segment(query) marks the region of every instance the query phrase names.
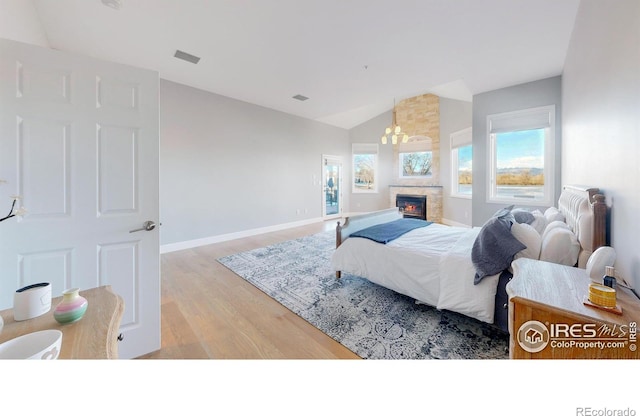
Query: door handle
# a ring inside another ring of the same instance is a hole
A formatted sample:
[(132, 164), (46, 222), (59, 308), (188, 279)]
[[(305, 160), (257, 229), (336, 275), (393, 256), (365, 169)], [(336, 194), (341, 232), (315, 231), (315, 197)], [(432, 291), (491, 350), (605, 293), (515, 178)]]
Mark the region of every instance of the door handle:
[(130, 230), (129, 233), (131, 233), (141, 231), (150, 231), (154, 229), (156, 225), (153, 221), (147, 221), (143, 223), (143, 227), (136, 229)]

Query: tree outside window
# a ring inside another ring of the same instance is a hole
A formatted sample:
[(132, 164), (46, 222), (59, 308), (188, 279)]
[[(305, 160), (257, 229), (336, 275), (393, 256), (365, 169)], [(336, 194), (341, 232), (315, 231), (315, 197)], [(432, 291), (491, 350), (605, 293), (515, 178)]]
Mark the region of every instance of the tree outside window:
[(427, 177), (431, 176), (432, 158), (432, 152), (422, 151), (424, 152), (419, 152), (399, 153), (401, 170), (399, 175), (402, 177)]
[(378, 152), (377, 144), (353, 144), (352, 152), (353, 154), (353, 181), (352, 192), (377, 192), (377, 174)]

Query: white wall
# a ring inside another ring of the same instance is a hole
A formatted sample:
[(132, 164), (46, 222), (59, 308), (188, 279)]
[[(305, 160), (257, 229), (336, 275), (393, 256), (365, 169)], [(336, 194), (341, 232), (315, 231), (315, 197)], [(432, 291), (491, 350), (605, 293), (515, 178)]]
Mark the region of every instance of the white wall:
[[(320, 221), (322, 214), (322, 154), (341, 156), (349, 162), (350, 146), (347, 130), (287, 114), (168, 81), (162, 80), (160, 86), (160, 173), (161, 243), (166, 251), (193, 246), (256, 230), (305, 222)], [(348, 206), (348, 195), (345, 195), (345, 210)]]
[(582, 0), (579, 9), (566, 60), (563, 76), (563, 122), (562, 177), (565, 183), (579, 183), (597, 186), (604, 190), (611, 216), (611, 244), (617, 252), (616, 268), (618, 273), (633, 284), (636, 289), (640, 289), (640, 222), (637, 217), (640, 207), (640, 3), (636, 0), (620, 0), (609, 2), (594, 0)]
[(42, 27), (39, 17), (31, 0), (0, 0), (0, 37), (45, 47), (51, 47)]

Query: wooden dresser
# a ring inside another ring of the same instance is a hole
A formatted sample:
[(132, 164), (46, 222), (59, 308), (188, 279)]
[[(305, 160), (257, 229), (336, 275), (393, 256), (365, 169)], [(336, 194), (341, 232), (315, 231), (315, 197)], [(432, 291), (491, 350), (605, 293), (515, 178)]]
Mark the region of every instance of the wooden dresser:
[(53, 298), (51, 310), (47, 313), (38, 317), (23, 321), (15, 321), (12, 308), (5, 310), (0, 313), (4, 321), (4, 327), (0, 335), (0, 343), (31, 332), (50, 329), (57, 329), (63, 332), (62, 345), (59, 359), (113, 359), (118, 358), (118, 340), (120, 324), (124, 310), (124, 303), (121, 297), (113, 292), (109, 285), (82, 291), (79, 294), (88, 300), (88, 307), (86, 313), (79, 321), (64, 325), (59, 324), (53, 317), (53, 310), (63, 297)]
[(583, 269), (535, 260), (521, 258), (513, 262), (513, 278), (506, 286), (509, 302), (510, 357), (516, 359), (598, 359), (602, 358), (625, 359), (633, 359), (640, 358), (637, 347), (640, 342), (637, 338), (637, 326), (640, 322), (640, 300), (628, 289), (617, 285), (617, 305), (622, 308), (622, 315), (585, 305), (591, 280)]

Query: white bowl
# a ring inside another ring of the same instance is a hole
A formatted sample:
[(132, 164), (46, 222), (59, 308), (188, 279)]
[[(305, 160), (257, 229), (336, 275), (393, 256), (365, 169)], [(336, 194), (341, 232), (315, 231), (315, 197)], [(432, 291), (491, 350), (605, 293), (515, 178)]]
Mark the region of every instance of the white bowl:
[(44, 330), (33, 332), (10, 340), (0, 344), (0, 359), (57, 359), (60, 353), (62, 340), (62, 332), (58, 330)]

